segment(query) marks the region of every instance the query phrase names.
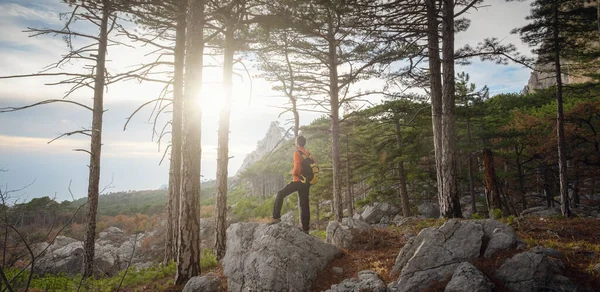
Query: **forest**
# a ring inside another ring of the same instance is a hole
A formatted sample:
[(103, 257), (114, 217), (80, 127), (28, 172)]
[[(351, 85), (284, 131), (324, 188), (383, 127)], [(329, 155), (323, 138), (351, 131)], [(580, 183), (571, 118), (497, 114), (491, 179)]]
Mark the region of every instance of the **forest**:
[[(386, 1), (240, 0), (222, 1), (200, 0), (62, 0), (71, 11), (61, 14), (61, 24), (54, 27), (31, 27), (24, 31), (31, 37), (52, 36), (63, 39), (67, 49), (55, 62), (33, 74), (0, 76), (0, 80), (56, 76), (64, 79), (48, 85), (69, 86), (66, 95), (33, 103), (0, 108), (0, 114), (59, 103), (88, 111), (91, 126), (63, 133), (50, 142), (74, 135), (90, 137), (90, 148), (73, 150), (89, 155), (88, 198), (59, 203), (46, 196), (26, 202), (10, 202), (12, 190), (1, 189), (4, 251), (8, 242), (21, 243), (22, 270), (31, 269), (24, 289), (30, 286), (36, 257), (30, 245), (35, 241), (53, 242), (63, 232), (83, 242), (81, 281), (94, 276), (95, 246), (103, 227), (119, 224), (135, 235), (140, 226), (164, 225), (164, 266), (175, 265), (174, 285), (182, 285), (201, 273), (205, 254), (201, 248), (201, 218), (209, 218), (215, 225), (214, 257), (221, 261), (225, 256), (229, 221), (259, 221), (270, 217), (275, 192), (288, 180), (294, 139), (302, 134), (321, 168), (319, 182), (311, 188), (310, 200), (313, 228), (320, 231), (328, 221), (342, 222), (376, 202), (386, 202), (400, 209), (403, 217), (418, 216), (420, 204), (433, 204), (442, 218), (496, 218), (517, 216), (530, 207), (545, 206), (560, 209), (561, 218), (572, 218), (599, 207), (600, 111), (599, 59), (600, 15), (595, 2), (579, 0), (533, 0), (527, 25), (512, 30), (532, 51), (534, 58), (497, 38), (480, 39), (477, 44), (455, 47), (455, 36), (470, 29), (469, 13), (488, 4), (481, 0), (402, 0)], [(141, 109), (152, 108), (152, 136), (165, 145), (163, 159), (169, 165), (168, 190), (101, 195), (100, 176), (103, 148), (104, 99), (108, 89), (129, 81), (162, 86), (162, 90), (142, 103), (124, 122), (123, 129)], [(281, 115), (290, 116), (290, 137), (232, 180), (228, 172), (234, 77), (243, 74), (266, 80), (281, 97)], [(456, 66), (477, 60), (493, 62), (499, 66), (516, 63), (549, 80), (547, 88), (529, 88), (522, 93), (490, 94), (486, 84), (472, 84), (469, 72), (456, 72)], [(201, 183), (203, 111), (207, 104), (219, 104), (216, 181)], [(109, 52), (121, 46), (152, 47), (147, 63), (117, 73), (108, 70)], [(206, 68), (220, 67), (222, 93), (205, 92)], [(300, 128), (300, 121), (308, 111), (323, 115)], [(4, 274), (7, 255), (0, 274), (5, 287), (14, 285)], [(296, 209), (294, 195), (287, 201), (284, 211)], [(33, 237), (31, 225), (50, 230)], [(87, 101), (71, 98), (74, 92), (85, 92)]]

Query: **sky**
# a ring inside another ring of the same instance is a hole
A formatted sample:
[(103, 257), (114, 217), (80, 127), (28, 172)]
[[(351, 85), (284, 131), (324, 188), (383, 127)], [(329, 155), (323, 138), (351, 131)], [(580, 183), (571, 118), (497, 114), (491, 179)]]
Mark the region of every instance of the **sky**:
[[(11, 195), (13, 201), (23, 202), (37, 197), (50, 196), (60, 201), (84, 197), (87, 193), (89, 155), (72, 150), (79, 148), (89, 149), (89, 137), (75, 135), (59, 139), (49, 144), (50, 140), (63, 133), (91, 127), (91, 112), (65, 103), (56, 103), (10, 113), (0, 113), (0, 171), (0, 186), (3, 191), (28, 187)], [(157, 97), (162, 87), (156, 84), (126, 82), (109, 87), (105, 94), (105, 107), (100, 188), (107, 192), (156, 189), (168, 183), (168, 157), (159, 165), (169, 138), (159, 144), (152, 134), (151, 107), (141, 109), (123, 132), (126, 118), (143, 103)], [(7, 76), (34, 73), (55, 62), (68, 50), (60, 37), (47, 36), (31, 37), (23, 31), (28, 27), (45, 28), (60, 28), (65, 23), (58, 15), (70, 9), (58, 0), (0, 0), (0, 76)], [(286, 127), (291, 114), (282, 114), (278, 108), (286, 99), (270, 89), (272, 85), (257, 77), (259, 72), (250, 68), (251, 79), (243, 74), (235, 79), (234, 96), (231, 119), (229, 175), (233, 175), (241, 165), (246, 155), (253, 151), (258, 140), (262, 139), (272, 121), (278, 121)], [(525, 18), (529, 13), (529, 1), (508, 3), (500, 0), (486, 0), (483, 7), (466, 15), (471, 21), (470, 29), (456, 36), (456, 47), (467, 44), (475, 45), (484, 38), (497, 37), (505, 43), (513, 43), (522, 54), (530, 54), (529, 49), (510, 31), (525, 24)], [(0, 107), (21, 106), (48, 99), (61, 99), (69, 87), (44, 85), (61, 80), (52, 77), (0, 79)], [(518, 92), (526, 85), (531, 71), (515, 64), (505, 66), (475, 61), (470, 65), (456, 67), (457, 72), (465, 71), (470, 74), (472, 82), (479, 86), (488, 85), (491, 94)], [(205, 179), (213, 179), (216, 173), (217, 136), (219, 104), (213, 101), (203, 101), (202, 148), (202, 173)], [(150, 48), (109, 47), (107, 69), (111, 72), (124, 72), (149, 59)], [(205, 69), (205, 92), (218, 99), (220, 72), (215, 69)], [(67, 99), (92, 105), (91, 91), (84, 90), (71, 95)], [(320, 114), (306, 112), (301, 114), (301, 124), (307, 124)], [(82, 64), (75, 63), (65, 66), (64, 71), (77, 72)], [(164, 114), (157, 120), (163, 126), (168, 114)], [(74, 44), (85, 44), (83, 39), (75, 39)], [(78, 23), (77, 29), (90, 29)]]

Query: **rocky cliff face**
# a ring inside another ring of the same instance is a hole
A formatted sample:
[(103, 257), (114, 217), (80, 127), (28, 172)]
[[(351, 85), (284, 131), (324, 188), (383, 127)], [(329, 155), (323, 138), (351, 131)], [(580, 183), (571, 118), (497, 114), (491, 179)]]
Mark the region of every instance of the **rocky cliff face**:
[[(526, 94), (535, 92), (535, 90), (544, 89), (554, 86), (556, 84), (554, 64), (535, 65), (535, 71), (532, 71), (527, 85), (524, 89), (522, 93)], [(562, 64), (562, 79), (564, 84), (568, 84), (583, 83), (591, 81), (591, 78), (582, 76), (584, 72), (580, 69), (575, 69), (573, 65), (566, 62)]]
[(241, 167), (240, 167), (235, 176), (237, 177), (248, 167), (254, 163), (258, 161), (265, 155), (281, 145), (282, 145), (284, 137), (285, 139), (289, 138), (284, 128), (280, 126), (279, 122), (275, 121), (270, 124), (270, 126), (262, 140), (258, 141), (256, 149), (245, 157)]

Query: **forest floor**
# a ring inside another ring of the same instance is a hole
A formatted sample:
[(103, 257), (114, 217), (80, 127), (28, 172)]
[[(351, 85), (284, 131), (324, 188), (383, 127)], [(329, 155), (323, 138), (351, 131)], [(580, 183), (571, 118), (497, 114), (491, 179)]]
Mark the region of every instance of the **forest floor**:
[[(593, 271), (594, 265), (600, 263), (600, 219), (522, 218), (511, 220), (505, 220), (517, 233), (530, 249), (538, 245), (559, 250), (565, 256), (561, 259), (565, 266), (565, 275), (580, 286), (590, 289), (600, 286), (600, 274)], [(383, 229), (375, 229), (357, 236), (357, 248), (343, 250), (342, 255), (334, 259), (313, 285), (310, 291), (323, 291), (347, 278), (356, 277), (359, 271), (370, 270), (376, 271), (387, 285), (394, 280), (390, 274), (397, 256), (409, 237), (408, 235), (415, 235), (425, 227), (441, 225), (444, 221), (431, 219), (426, 220), (414, 219), (399, 227)], [(473, 263), (499, 287), (498, 291), (509, 291), (494, 277), (493, 273), (505, 260), (518, 252), (510, 251), (488, 259), (478, 259)], [(222, 268), (220, 266), (202, 273), (216, 273), (221, 279), (224, 288), (227, 284), (227, 279), (222, 272)], [(448, 281), (434, 284), (428, 291), (443, 291)], [(180, 291), (183, 287), (171, 285), (167, 291)], [(336, 273), (332, 271), (332, 267), (339, 267), (343, 269), (343, 273)]]

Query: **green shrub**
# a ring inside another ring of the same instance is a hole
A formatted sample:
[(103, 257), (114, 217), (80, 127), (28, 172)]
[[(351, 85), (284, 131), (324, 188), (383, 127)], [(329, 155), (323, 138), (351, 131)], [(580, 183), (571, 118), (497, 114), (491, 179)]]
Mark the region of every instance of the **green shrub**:
[(204, 249), (203, 251), (202, 249), (201, 262), (201, 269), (205, 269), (210, 268), (217, 266), (218, 262), (217, 258), (215, 254), (212, 249)]
[(493, 209), (491, 213), (492, 213), (493, 219), (498, 219), (502, 218), (502, 210), (498, 208), (494, 208), (496, 209)]
[(324, 230), (314, 230), (309, 233), (314, 236), (323, 240), (327, 239), (326, 238), (326, 231)]
[[(65, 274), (52, 275), (48, 274), (43, 276), (33, 275), (29, 289), (48, 291), (76, 291), (80, 287), (79, 291), (108, 291), (106, 292), (115, 291), (123, 277), (123, 282), (120, 288), (134, 287), (140, 285), (154, 282), (158, 279), (175, 276), (176, 268), (176, 264), (173, 262), (166, 266), (160, 265), (155, 265), (149, 268), (138, 270), (132, 266), (128, 271), (123, 270), (113, 277), (105, 278), (91, 278), (81, 281), (81, 275), (69, 276)], [(3, 270), (9, 280), (16, 277), (12, 285), (14, 290), (21, 290), (26, 287), (29, 271), (21, 271), (18, 269), (11, 268)], [(154, 287), (159, 291), (167, 287)], [(209, 264), (213, 261), (207, 256)], [(217, 258), (213, 255), (215, 263)]]
[(471, 219), (483, 219), (483, 215), (482, 217), (479, 213), (474, 213), (471, 215)]

